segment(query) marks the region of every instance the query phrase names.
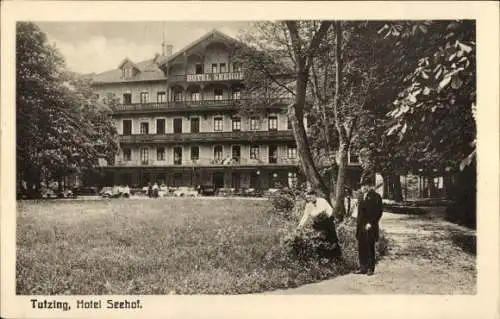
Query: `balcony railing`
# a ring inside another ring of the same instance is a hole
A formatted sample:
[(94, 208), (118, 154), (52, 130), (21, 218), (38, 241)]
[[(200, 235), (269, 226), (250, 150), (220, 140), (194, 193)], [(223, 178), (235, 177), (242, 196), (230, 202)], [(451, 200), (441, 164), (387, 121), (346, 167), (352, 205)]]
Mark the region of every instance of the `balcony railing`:
[(168, 81), (171, 82), (185, 82), (186, 80), (186, 74), (183, 74), (179, 75), (169, 75), (168, 77)]
[(149, 134), (121, 135), (119, 137), (121, 143), (126, 144), (145, 144), (168, 143), (173, 144), (187, 142), (207, 142), (242, 141), (252, 142), (257, 141), (294, 141), (293, 131), (289, 130), (285, 130), (283, 131), (247, 131), (225, 132), (212, 132), (188, 133)]
[(240, 157), (239, 159), (228, 157), (227, 158), (217, 159), (206, 159), (198, 160), (184, 159), (177, 161), (158, 161), (150, 160), (147, 162), (137, 161), (131, 160), (133, 161), (116, 160), (114, 166), (121, 167), (150, 166), (148, 167), (162, 167), (166, 166), (173, 167), (221, 167), (256, 166), (294, 166), (298, 165), (298, 159), (292, 159), (280, 160), (276, 163), (270, 163), (264, 160), (263, 158), (253, 159), (246, 157)]
[[(154, 112), (171, 112), (204, 111), (236, 110), (246, 104), (250, 100), (244, 99), (220, 99), (216, 100), (205, 100), (158, 102), (123, 104), (117, 105), (113, 107), (114, 114), (131, 113)], [(271, 108), (281, 108), (285, 105), (289, 104), (291, 100), (288, 98), (272, 98), (258, 102), (258, 105), (252, 105), (252, 107)]]

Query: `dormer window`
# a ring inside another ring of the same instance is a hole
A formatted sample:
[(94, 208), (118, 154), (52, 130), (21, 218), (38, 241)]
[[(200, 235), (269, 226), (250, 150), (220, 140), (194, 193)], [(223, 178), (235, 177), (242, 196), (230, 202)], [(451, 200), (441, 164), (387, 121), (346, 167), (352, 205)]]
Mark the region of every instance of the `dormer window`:
[(124, 79), (131, 78), (132, 76), (132, 68), (128, 67), (126, 67), (122, 69), (122, 75)]
[(122, 79), (129, 79), (133, 77), (136, 73), (141, 71), (137, 65), (136, 65), (131, 61), (127, 58), (125, 58), (120, 64), (118, 67), (121, 70), (122, 74)]

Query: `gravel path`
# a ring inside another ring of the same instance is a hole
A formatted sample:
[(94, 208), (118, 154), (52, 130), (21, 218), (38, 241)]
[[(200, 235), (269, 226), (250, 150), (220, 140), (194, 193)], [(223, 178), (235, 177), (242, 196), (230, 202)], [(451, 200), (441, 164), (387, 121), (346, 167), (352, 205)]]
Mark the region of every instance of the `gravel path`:
[(378, 264), (374, 276), (350, 274), (321, 282), (302, 286), (297, 288), (270, 292), (270, 294), (476, 294), (476, 282), (475, 231), (444, 221), (441, 217), (436, 215), (412, 216), (384, 213), (381, 223), (381, 228), (385, 230), (390, 240), (388, 253)]

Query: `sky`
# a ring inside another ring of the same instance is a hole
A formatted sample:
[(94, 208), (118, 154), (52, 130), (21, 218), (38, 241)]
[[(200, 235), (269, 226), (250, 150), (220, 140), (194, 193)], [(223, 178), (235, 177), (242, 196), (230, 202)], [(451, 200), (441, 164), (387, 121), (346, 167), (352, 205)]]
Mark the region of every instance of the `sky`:
[(249, 27), (249, 22), (244, 21), (232, 22), (225, 21), (173, 22), (137, 22), (35, 22), (47, 35), (50, 43), (54, 43), (64, 56), (68, 67), (72, 71), (85, 74), (90, 73), (98, 73), (117, 68), (121, 61), (126, 57), (136, 62), (153, 58), (156, 53), (161, 53), (161, 45), (163, 36), (166, 43), (174, 46), (173, 53), (177, 51), (213, 29), (216, 29), (230, 36), (237, 37), (244, 30)]

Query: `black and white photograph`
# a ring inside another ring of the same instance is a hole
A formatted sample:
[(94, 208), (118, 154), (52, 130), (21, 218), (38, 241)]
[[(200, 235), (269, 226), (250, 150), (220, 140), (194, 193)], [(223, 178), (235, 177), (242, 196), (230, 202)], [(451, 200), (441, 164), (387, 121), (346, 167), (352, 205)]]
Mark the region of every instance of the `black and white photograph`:
[[(497, 108), (496, 100), (490, 106), (478, 103), (478, 19), (472, 18), (389, 19), (296, 18), (189, 20), (151, 19), (140, 14), (136, 20), (70, 20), (20, 19), (15, 21), (12, 65), (15, 72), (12, 154), (10, 192), (14, 194), (13, 260), (15, 296), (28, 297), (23, 307), (46, 315), (63, 316), (75, 311), (93, 316), (92, 310), (142, 311), (148, 296), (262, 296), (389, 295), (476, 296), (478, 292), (478, 226), (483, 214), (498, 214), (497, 208), (481, 211), (478, 205), (478, 173), (481, 167), (478, 113)], [(489, 149), (497, 159), (498, 144)]]

